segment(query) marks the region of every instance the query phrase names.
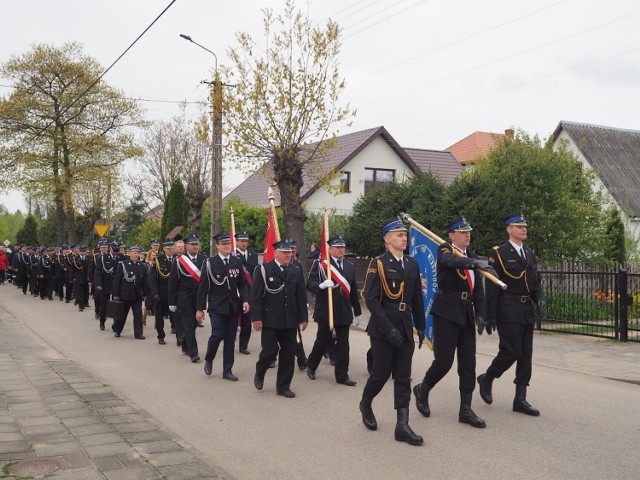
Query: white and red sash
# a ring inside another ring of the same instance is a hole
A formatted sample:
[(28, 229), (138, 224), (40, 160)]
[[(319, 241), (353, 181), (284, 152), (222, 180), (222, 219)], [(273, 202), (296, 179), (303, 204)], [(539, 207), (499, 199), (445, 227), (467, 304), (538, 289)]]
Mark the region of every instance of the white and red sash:
[(191, 260), (187, 255), (181, 255), (178, 259), (178, 261), (183, 268), (192, 276), (197, 283), (201, 282), (200, 281), (201, 275), (201, 271)]
[[(351, 288), (349, 282), (345, 278), (339, 271), (337, 267), (331, 264), (331, 279), (337, 283), (341, 288), (345, 295), (350, 299), (350, 292)], [(327, 269), (327, 261), (324, 259), (320, 261), (320, 262), (326, 273)]]

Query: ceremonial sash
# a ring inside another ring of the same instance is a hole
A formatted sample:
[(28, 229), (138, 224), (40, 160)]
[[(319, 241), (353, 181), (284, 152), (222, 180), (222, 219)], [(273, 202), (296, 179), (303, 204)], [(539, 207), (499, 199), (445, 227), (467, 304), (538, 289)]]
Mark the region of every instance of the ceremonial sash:
[[(331, 271), (331, 279), (337, 283), (341, 288), (347, 297), (350, 298), (350, 290), (351, 288), (349, 283), (339, 271), (336, 266), (332, 266)], [(327, 270), (327, 261), (323, 259), (319, 262), (325, 270), (325, 273)]]
[(198, 283), (200, 282), (201, 274), (201, 270), (192, 262), (188, 256), (183, 255), (178, 258), (179, 262), (185, 269), (194, 279)]
[(247, 281), (250, 286), (252, 286), (253, 282), (252, 276), (251, 275), (247, 267), (243, 264), (243, 271), (245, 275)]

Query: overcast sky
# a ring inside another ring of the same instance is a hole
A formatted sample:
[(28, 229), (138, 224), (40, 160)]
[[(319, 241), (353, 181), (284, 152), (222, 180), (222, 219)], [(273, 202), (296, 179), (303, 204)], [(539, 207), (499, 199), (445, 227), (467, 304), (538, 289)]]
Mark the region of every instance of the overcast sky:
[[(403, 147), (444, 149), (475, 131), (501, 132), (512, 127), (547, 138), (561, 119), (622, 128), (639, 129), (640, 95), (640, 3), (629, 0), (547, 0), (533, 1), (483, 0), (313, 0), (296, 4), (320, 25), (330, 17), (343, 27), (343, 46), (339, 64), (348, 86), (341, 99), (359, 111), (351, 128), (339, 125), (340, 134), (383, 125)], [(182, 32), (217, 53), (219, 65), (228, 64), (226, 48), (236, 45), (235, 32), (247, 31), (263, 46), (262, 9), (268, 6), (281, 12), (284, 0), (258, 1), (177, 0), (151, 29), (104, 78), (112, 86), (123, 90), (127, 96), (140, 99), (149, 119), (169, 119), (178, 112), (176, 102), (206, 100), (208, 88), (199, 82), (211, 77), (214, 57), (179, 37)], [(3, 1), (0, 19), (0, 63), (27, 51), (33, 43), (61, 44), (74, 40), (84, 45), (85, 53), (97, 59), (106, 69), (172, 0), (55, 0)], [(20, 193), (0, 194), (0, 201), (12, 211), (24, 207)], [(9, 81), (0, 78), (0, 95), (10, 94)], [(235, 174), (233, 184), (241, 179)]]

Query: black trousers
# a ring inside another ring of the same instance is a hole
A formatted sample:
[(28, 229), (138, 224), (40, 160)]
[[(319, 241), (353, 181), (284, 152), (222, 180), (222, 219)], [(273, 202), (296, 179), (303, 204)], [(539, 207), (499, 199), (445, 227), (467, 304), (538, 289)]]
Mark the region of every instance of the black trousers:
[(22, 271), (18, 271), (17, 278), (18, 285), (22, 290), (23, 294), (26, 293), (29, 282), (28, 274), (27, 273)]
[(76, 303), (80, 309), (84, 309), (88, 305), (89, 293), (89, 288), (88, 284), (75, 282), (73, 285), (73, 292)]
[(197, 308), (189, 306), (177, 306), (177, 313), (179, 320), (178, 322), (182, 327), (183, 338), (182, 351), (186, 353), (190, 358), (198, 355), (198, 347), (196, 339), (196, 332), (197, 324), (195, 316)]
[(65, 279), (63, 275), (56, 275), (55, 280), (55, 294), (62, 300), (64, 297), (64, 289)]
[(499, 335), (499, 352), (487, 370), (488, 375), (498, 378), (516, 362), (516, 373), (514, 383), (521, 386), (528, 386), (532, 375), (533, 330), (533, 324), (498, 323), (497, 327)]
[(47, 298), (52, 299), (54, 284), (54, 278), (38, 278), (38, 289), (41, 299)]
[(224, 341), (223, 352), (223, 373), (231, 373), (234, 362), (234, 350), (237, 327), (237, 320), (238, 314), (221, 315), (214, 313), (209, 313), (212, 331), (208, 341), (207, 350), (204, 360), (212, 362), (216, 356), (220, 343)]
[(66, 287), (65, 294), (65, 301), (69, 301), (73, 298), (74, 294), (74, 284), (69, 280), (65, 280), (65, 289)]
[(133, 322), (134, 336), (137, 338), (143, 336), (142, 313), (142, 302), (140, 300), (133, 302), (123, 301), (124, 307), (124, 311), (122, 317), (117, 319), (114, 326), (114, 331), (121, 334), (124, 327), (128, 316), (129, 310), (131, 310), (133, 315)]
[[(336, 336), (335, 351), (334, 355), (335, 361), (335, 377), (337, 381), (348, 379), (349, 357), (349, 335), (350, 325), (342, 325), (340, 326), (335, 326)], [(317, 369), (320, 362), (329, 346), (333, 344), (333, 336), (328, 324), (322, 323), (318, 323), (317, 336), (308, 360), (308, 367), (314, 370)]]
[(93, 290), (94, 306), (94, 310), (96, 315), (99, 319), (101, 300), (102, 302), (101, 292), (95, 288), (95, 284), (92, 288)]
[(240, 331), (239, 336), (239, 350), (247, 350), (251, 334), (252, 327), (250, 313), (243, 313), (241, 317)]
[(35, 274), (36, 273), (32, 273), (29, 277), (29, 292), (34, 296), (38, 294), (38, 279)]
[(363, 397), (371, 399), (375, 398), (382, 389), (391, 375), (393, 375), (394, 383), (394, 409), (408, 408), (411, 396), (411, 388), (410, 383), (412, 358), (415, 347), (413, 340), (405, 339), (401, 348), (396, 349), (385, 339), (370, 337), (372, 357), (372, 372), (364, 388)]
[(276, 329), (267, 327), (263, 327), (261, 334), (261, 345), (262, 347), (256, 367), (256, 373), (260, 378), (264, 378), (265, 374), (273, 360), (279, 355), (278, 361), (276, 387), (278, 392), (289, 391), (294, 372), (296, 341), (296, 329)]
[(107, 289), (103, 288), (100, 290), (96, 290), (97, 296), (99, 295), (99, 320), (101, 325), (104, 325), (106, 321), (106, 317), (108, 301), (111, 299), (111, 288)]
[(433, 388), (449, 371), (453, 365), (454, 357), (457, 351), (457, 357), (459, 381), (459, 389), (461, 393), (473, 393), (475, 386), (476, 341), (474, 324), (469, 320), (462, 326), (434, 315), (434, 336), (433, 340), (434, 354), (434, 361), (424, 376), (423, 384), (429, 388)]
[(154, 303), (155, 327), (157, 334), (157, 339), (164, 339), (166, 335), (164, 329), (165, 323), (164, 319), (168, 316), (169, 317), (172, 328), (174, 327), (174, 318), (175, 314), (169, 310), (169, 306), (166, 301), (159, 300)]

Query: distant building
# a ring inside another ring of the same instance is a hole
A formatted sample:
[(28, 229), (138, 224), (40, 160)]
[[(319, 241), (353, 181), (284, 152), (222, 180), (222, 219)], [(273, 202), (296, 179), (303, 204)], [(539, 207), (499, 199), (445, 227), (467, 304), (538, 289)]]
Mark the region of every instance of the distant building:
[(478, 158), (486, 156), (490, 150), (494, 148), (501, 139), (506, 138), (514, 139), (514, 131), (510, 129), (506, 129), (504, 134), (488, 132), (477, 131), (471, 134), (447, 148), (460, 164), (466, 167), (473, 167)]
[(616, 206), (628, 221), (630, 232), (635, 238), (640, 238), (640, 131), (565, 121), (560, 121), (552, 136), (554, 148), (558, 148), (561, 142), (566, 142), (568, 147), (577, 157), (587, 169), (594, 170), (597, 174), (597, 178), (594, 184), (594, 189), (603, 191), (607, 196), (608, 203)]
[[(350, 214), (354, 204), (358, 198), (373, 188), (384, 185), (394, 180), (402, 182), (412, 177), (419, 171), (430, 171), (445, 184), (449, 184), (464, 171), (451, 153), (443, 151), (401, 147), (383, 126), (336, 137), (333, 145), (325, 150), (322, 155), (306, 166), (303, 173), (304, 183), (301, 194), (308, 210), (313, 211), (320, 211), (325, 208), (333, 209), (340, 214)], [(261, 206), (268, 206), (267, 190), (270, 184), (270, 173), (271, 165), (268, 161), (261, 169), (250, 176), (227, 195), (223, 200), (236, 196), (246, 203)], [(322, 181), (328, 172), (339, 172), (331, 183), (332, 189), (327, 189)], [(276, 206), (280, 204), (280, 197), (277, 187), (274, 192)], [(312, 144), (307, 148), (312, 149), (318, 144)]]

